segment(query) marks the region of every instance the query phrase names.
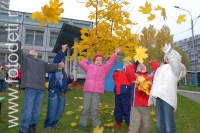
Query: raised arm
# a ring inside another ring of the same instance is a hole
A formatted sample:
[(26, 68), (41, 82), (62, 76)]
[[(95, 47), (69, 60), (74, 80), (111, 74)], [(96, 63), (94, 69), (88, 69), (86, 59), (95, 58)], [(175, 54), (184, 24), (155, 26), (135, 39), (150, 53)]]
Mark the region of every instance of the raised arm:
[(53, 63), (60, 63), (64, 57), (65, 56), (65, 52), (68, 47), (67, 48), (68, 44), (64, 44), (63, 46), (62, 44), (62, 48), (57, 54), (54, 58), (53, 61)]
[(168, 44), (165, 44), (164, 53), (165, 51), (165, 56), (166, 60), (168, 60), (171, 67), (172, 71), (176, 77), (180, 77), (179, 76), (181, 72), (181, 56), (177, 51), (173, 50), (170, 44), (166, 45)]
[(58, 64), (50, 64), (46, 62), (44, 63), (45, 67), (45, 71), (48, 72), (54, 72), (60, 69), (63, 69), (64, 68), (64, 64), (65, 63), (61, 62)]
[(105, 67), (106, 73), (108, 73), (113, 66), (117, 58), (117, 54), (121, 51), (121, 48), (117, 48), (115, 51), (115, 53), (113, 53), (110, 59), (106, 62)]
[(130, 83), (131, 82), (132, 84), (133, 80), (134, 82), (137, 76), (135, 74), (136, 64), (130, 64), (126, 67), (126, 71), (127, 77)]
[(79, 65), (86, 73), (88, 70), (88, 66), (90, 65), (88, 60), (86, 59), (82, 60), (80, 63), (79, 61)]
[(14, 45), (13, 48), (13, 50), (17, 50), (13, 53), (16, 53), (18, 56), (18, 62), (21, 66), (21, 64), (25, 59), (23, 52), (21, 49), (21, 42), (19, 41), (15, 42), (19, 44), (18, 45)]

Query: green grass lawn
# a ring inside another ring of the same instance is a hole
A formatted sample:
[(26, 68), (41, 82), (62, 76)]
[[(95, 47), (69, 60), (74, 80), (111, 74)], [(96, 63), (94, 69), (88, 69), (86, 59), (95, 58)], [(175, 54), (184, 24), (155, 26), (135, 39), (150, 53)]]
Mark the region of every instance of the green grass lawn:
[[(55, 133), (91, 133), (93, 132), (93, 128), (91, 123), (91, 119), (89, 119), (89, 129), (87, 130), (83, 130), (79, 124), (79, 117), (81, 113), (81, 107), (83, 103), (82, 96), (83, 98), (83, 94), (81, 89), (71, 89), (67, 92), (66, 97), (66, 106), (61, 119), (60, 120), (58, 124), (61, 126), (61, 129), (52, 131)], [(175, 117), (177, 129), (177, 133), (199, 133), (200, 129), (200, 104), (197, 103), (189, 99), (182, 96), (178, 95), (178, 107), (176, 112), (175, 113)], [(112, 92), (105, 92), (105, 95), (101, 97), (100, 117), (101, 119), (102, 125), (104, 129), (104, 133), (113, 133), (111, 132), (120, 133), (125, 133), (125, 130), (126, 126), (124, 122), (122, 128), (118, 131), (114, 131), (114, 126), (108, 127), (104, 126), (104, 124), (115, 123), (114, 116), (113, 117), (114, 103), (114, 93)], [(0, 119), (0, 133), (17, 133), (19, 129), (19, 126), (14, 127), (12, 128), (8, 128), (11, 124), (8, 122), (11, 118), (8, 117), (8, 113), (12, 111), (8, 108), (12, 105), (8, 103), (8, 99), (12, 98), (7, 94), (13, 92), (8, 90), (5, 92), (0, 92), (0, 96), (6, 96), (6, 100), (4, 101), (2, 105), (2, 109)], [(47, 107), (47, 89), (44, 96), (42, 109), (39, 121), (38, 122), (37, 129), (37, 133), (45, 133), (45, 131), (43, 127), (45, 118), (45, 115)], [(19, 98), (13, 101), (14, 102), (19, 104), (19, 106), (15, 108), (19, 111), (13, 114), (18, 118), (20, 118), (15, 122), (19, 123), (21, 115), (21, 111), (24, 91), (20, 90), (18, 94), (16, 94)], [(156, 133), (156, 129), (155, 122), (153, 122), (153, 117), (154, 119), (156, 115), (152, 116), (152, 133)], [(71, 123), (76, 123), (77, 125), (73, 127), (71, 127)], [(155, 110), (153, 105), (152, 109)]]
[(196, 91), (196, 87), (186, 86), (182, 86), (178, 87), (179, 90), (183, 90), (190, 91), (200, 92), (200, 88), (199, 86), (197, 90)]

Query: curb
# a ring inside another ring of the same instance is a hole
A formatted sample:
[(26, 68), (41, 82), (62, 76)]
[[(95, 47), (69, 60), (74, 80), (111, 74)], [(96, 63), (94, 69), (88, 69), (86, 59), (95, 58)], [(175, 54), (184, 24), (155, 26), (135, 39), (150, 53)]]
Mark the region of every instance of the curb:
[(196, 94), (200, 95), (200, 92), (191, 91), (181, 90), (177, 90), (177, 92), (181, 92), (186, 93)]

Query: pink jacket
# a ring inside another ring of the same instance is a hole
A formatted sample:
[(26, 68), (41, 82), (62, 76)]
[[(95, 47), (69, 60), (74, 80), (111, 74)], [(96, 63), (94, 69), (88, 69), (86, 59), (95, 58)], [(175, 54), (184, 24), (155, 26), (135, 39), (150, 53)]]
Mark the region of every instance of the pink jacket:
[(114, 53), (108, 61), (104, 65), (100, 66), (93, 64), (89, 64), (88, 60), (82, 60), (79, 64), (79, 65), (86, 73), (86, 79), (84, 85), (83, 92), (88, 92), (101, 93), (99, 94), (104, 95), (104, 86), (106, 75), (109, 72), (117, 58), (117, 54)]

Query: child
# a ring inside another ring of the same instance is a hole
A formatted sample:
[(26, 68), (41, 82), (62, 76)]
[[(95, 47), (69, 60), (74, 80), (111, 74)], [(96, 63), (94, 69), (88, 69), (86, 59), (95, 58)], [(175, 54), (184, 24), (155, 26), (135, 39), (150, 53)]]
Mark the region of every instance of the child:
[(94, 127), (102, 125), (101, 124), (101, 123), (99, 115), (99, 108), (100, 96), (103, 95), (104, 95), (104, 85), (106, 74), (109, 72), (117, 58), (117, 54), (121, 51), (121, 48), (117, 48), (115, 51), (115, 52), (107, 62), (104, 66), (103, 63), (103, 56), (99, 54), (95, 55), (93, 59), (94, 64), (89, 64), (88, 60), (84, 60), (79, 63), (80, 67), (87, 73), (86, 78), (84, 85), (83, 91), (84, 95), (83, 108), (82, 113), (80, 118), (80, 122), (79, 122), (83, 129), (87, 129), (88, 123), (89, 111), (91, 112), (92, 122), (92, 123)]
[[(176, 131), (176, 126), (174, 118), (174, 112), (176, 111), (177, 105), (177, 83), (180, 79), (184, 77), (186, 73), (186, 70), (183, 64), (181, 64), (181, 57), (179, 53), (172, 49), (170, 44), (164, 46), (165, 58), (164, 56), (165, 63), (158, 68), (154, 76), (154, 79), (151, 92), (150, 93), (150, 97), (154, 97), (156, 100), (156, 120), (157, 132), (160, 133), (175, 133)], [(149, 104), (153, 103), (153, 99), (149, 99)]]
[[(64, 110), (65, 104), (65, 94), (68, 90), (68, 84), (70, 84), (73, 80), (73, 75), (67, 76), (66, 71), (65, 73), (64, 69), (61, 69), (57, 71), (52, 73), (49, 73), (49, 78), (48, 97), (48, 103), (46, 117), (44, 124), (44, 127), (47, 132), (52, 132), (52, 128), (57, 129), (61, 127), (57, 124)], [(62, 48), (53, 59), (53, 64), (61, 62), (65, 55), (65, 52), (67, 48), (67, 44), (63, 45), (62, 44)]]
[[(150, 115), (150, 108), (148, 105), (149, 94), (139, 89), (139, 84), (137, 84), (133, 83), (133, 89), (132, 87), (131, 98), (131, 113), (130, 120), (129, 133), (149, 133), (151, 132)], [(146, 66), (143, 64), (139, 64), (136, 71), (138, 73), (134, 73), (133, 69), (129, 66), (127, 66), (127, 72), (131, 72), (131, 69), (133, 72), (132, 71), (134, 78), (133, 82), (136, 82), (134, 81), (135, 79), (137, 83), (138, 78), (142, 76), (145, 80), (147, 82), (151, 83), (151, 78), (148, 76)], [(149, 84), (147, 88), (148, 92), (150, 91), (151, 85)], [(134, 66), (132, 66), (132, 68), (136, 67)]]
[(132, 76), (134, 74), (126, 72), (126, 67), (131, 63), (129, 62), (125, 62), (122, 70), (115, 70), (113, 74), (113, 78), (115, 83), (114, 85), (115, 85), (114, 89), (115, 95), (115, 106), (114, 113), (115, 121), (117, 122), (115, 130), (116, 129), (118, 131), (121, 126), (122, 120), (124, 117), (127, 126), (126, 131), (126, 133), (128, 133), (128, 129), (130, 121), (130, 111), (131, 105), (130, 107), (131, 89), (132, 85), (131, 81), (133, 81)]

